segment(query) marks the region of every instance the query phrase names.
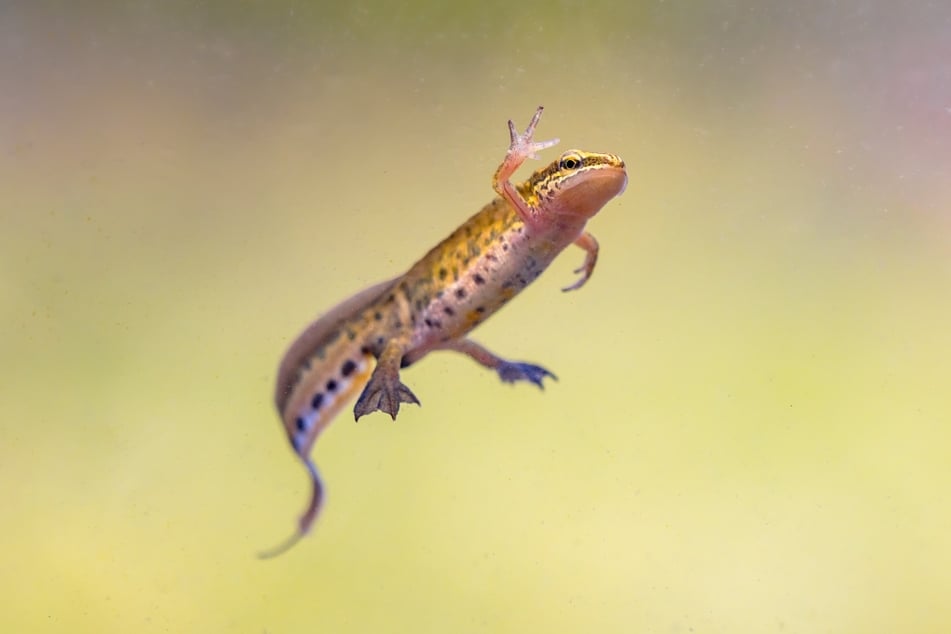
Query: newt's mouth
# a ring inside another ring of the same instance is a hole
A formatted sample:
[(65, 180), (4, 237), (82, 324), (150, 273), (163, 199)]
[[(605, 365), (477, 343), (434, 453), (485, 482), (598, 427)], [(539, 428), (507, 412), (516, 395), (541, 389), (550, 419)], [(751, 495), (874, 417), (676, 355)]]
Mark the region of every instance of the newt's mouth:
[[(623, 194), (628, 184), (628, 176), (625, 169), (623, 180), (617, 195)], [(623, 171), (623, 161), (621, 165)]]

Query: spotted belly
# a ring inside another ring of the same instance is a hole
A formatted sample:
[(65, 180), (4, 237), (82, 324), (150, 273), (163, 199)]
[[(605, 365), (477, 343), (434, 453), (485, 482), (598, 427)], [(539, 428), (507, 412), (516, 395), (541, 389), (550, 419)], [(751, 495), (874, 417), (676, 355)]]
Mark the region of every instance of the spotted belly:
[(295, 451), (302, 456), (308, 453), (322, 430), (352, 399), (367, 383), (375, 365), (374, 358), (356, 346), (349, 346), (331, 358), (315, 359), (302, 369), (300, 378), (284, 413), (284, 421), (289, 439)]

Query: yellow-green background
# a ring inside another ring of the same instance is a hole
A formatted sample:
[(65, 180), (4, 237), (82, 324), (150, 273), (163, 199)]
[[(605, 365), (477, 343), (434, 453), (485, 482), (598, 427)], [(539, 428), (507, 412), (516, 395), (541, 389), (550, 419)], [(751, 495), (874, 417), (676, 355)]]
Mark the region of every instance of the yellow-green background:
[[(0, 535), (0, 628), (5, 632), (940, 632), (951, 628), (951, 61), (951, 9), (941, 2), (540, 2), (418, 3), (194, 2), (58, 3), (21, 1), (0, 7)], [(263, 563), (253, 555), (288, 534), (306, 500), (306, 478), (283, 437), (271, 400), (276, 364), (285, 345), (309, 319), (358, 289), (401, 271), (491, 197), (490, 177), (506, 147), (508, 117), (524, 125), (538, 103), (547, 106), (538, 135), (574, 147), (619, 153), (629, 165), (630, 186), (589, 225), (603, 247), (597, 272), (582, 292), (560, 294), (583, 254), (571, 248), (535, 285), (478, 331), (477, 338), (506, 356), (543, 363), (560, 376), (543, 394), (528, 385), (506, 386), (468, 360), (438, 353), (403, 375), (424, 405), (405, 408), (396, 424), (377, 414), (356, 425), (344, 414), (315, 446), (330, 496), (316, 531), (287, 556)]]

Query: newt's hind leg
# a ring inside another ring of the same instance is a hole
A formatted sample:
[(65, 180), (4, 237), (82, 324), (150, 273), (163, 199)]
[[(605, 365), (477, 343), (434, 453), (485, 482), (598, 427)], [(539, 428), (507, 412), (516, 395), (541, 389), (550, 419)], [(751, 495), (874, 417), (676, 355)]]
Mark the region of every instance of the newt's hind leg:
[(442, 344), (441, 349), (455, 350), (467, 355), (483, 366), (496, 371), (503, 382), (513, 383), (519, 381), (528, 381), (544, 390), (543, 379), (548, 376), (557, 381), (556, 376), (548, 370), (540, 366), (528, 363), (511, 361), (499, 357), (481, 345), (470, 339), (460, 339)]
[(385, 412), (395, 420), (401, 403), (408, 403), (419, 404), (417, 397), (400, 381), (399, 370), (404, 348), (403, 342), (398, 340), (392, 340), (385, 345), (377, 360), (377, 365), (374, 371), (354, 407), (355, 421), (363, 416), (377, 410)]

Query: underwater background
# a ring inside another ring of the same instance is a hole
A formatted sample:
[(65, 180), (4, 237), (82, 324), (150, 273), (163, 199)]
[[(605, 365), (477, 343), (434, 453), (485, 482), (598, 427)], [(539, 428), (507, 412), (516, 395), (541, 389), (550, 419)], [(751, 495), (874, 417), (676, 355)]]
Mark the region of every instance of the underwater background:
[[(441, 2), (145, 1), (80, 3), (15, 0), (0, 3), (0, 336), (1, 630), (12, 632), (942, 632), (951, 627), (951, 23), (951, 6), (940, 2), (536, 2)], [(423, 407), (404, 407), (396, 423), (380, 413), (355, 423), (345, 410), (314, 447), (329, 498), (314, 532), (275, 561), (255, 557), (291, 532), (308, 494), (306, 474), (290, 451), (271, 400), (277, 363), (286, 345), (309, 320), (361, 288), (400, 273), (494, 196), (489, 182), (508, 145), (507, 119), (523, 128), (539, 104), (546, 107), (536, 138), (562, 140), (543, 160), (572, 147), (620, 154), (629, 166), (629, 187), (588, 225), (602, 246), (598, 268), (584, 290), (563, 294), (584, 254), (570, 247), (536, 283), (474, 333), (475, 338), (506, 357), (544, 364), (560, 377), (542, 392), (527, 384), (511, 386), (459, 355), (436, 353), (402, 374)]]

